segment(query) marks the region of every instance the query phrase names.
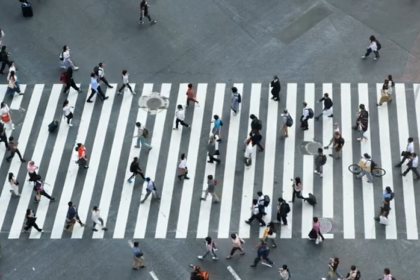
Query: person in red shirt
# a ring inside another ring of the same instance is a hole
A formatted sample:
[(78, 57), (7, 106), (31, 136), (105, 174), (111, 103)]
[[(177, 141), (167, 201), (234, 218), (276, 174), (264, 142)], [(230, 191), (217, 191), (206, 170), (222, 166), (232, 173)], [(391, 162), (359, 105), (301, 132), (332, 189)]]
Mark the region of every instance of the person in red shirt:
[(189, 102), (192, 101), (196, 103), (198, 106), (199, 104), (200, 103), (196, 100), (196, 96), (194, 91), (193, 90), (193, 86), (190, 82), (190, 84), (188, 84), (188, 89), (186, 94), (187, 96), (187, 107), (189, 106)]
[(80, 166), (84, 165), (84, 168), (87, 169), (88, 167), (87, 163), (88, 159), (86, 153), (86, 149), (83, 143), (78, 143), (76, 148), (78, 153), (78, 160), (77, 162), (79, 165)]

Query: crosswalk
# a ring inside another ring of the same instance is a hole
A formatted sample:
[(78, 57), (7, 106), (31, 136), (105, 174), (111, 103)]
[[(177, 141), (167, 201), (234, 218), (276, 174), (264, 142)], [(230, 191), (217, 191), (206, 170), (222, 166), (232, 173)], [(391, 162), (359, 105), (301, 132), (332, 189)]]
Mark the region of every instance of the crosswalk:
[[(306, 238), (312, 226), (312, 217), (316, 216), (331, 220), (332, 230), (324, 236), (331, 239), (417, 239), (420, 210), (416, 203), (420, 196), (419, 183), (413, 180), (412, 174), (402, 177), (400, 168), (395, 168), (409, 136), (415, 138), (415, 150), (419, 150), (420, 117), (419, 84), (396, 83), (392, 103), (377, 107), (382, 84), (287, 83), (282, 85), (281, 102), (271, 100), (269, 83), (200, 83), (195, 86), (199, 105), (186, 108), (186, 121), (191, 127), (172, 130), (176, 105), (185, 104), (187, 83), (175, 84), (168, 83), (158, 84), (130, 84), (138, 95), (116, 95), (117, 84), (106, 92), (110, 99), (86, 104), (89, 89), (82, 85), (83, 93), (72, 91), (67, 95), (62, 94), (62, 84), (21, 85), (24, 96), (6, 97), (7, 85), (0, 85), (0, 99), (9, 105), (16, 128), (11, 134), (19, 143), (19, 148), (26, 159), (34, 160), (46, 182), (45, 190), (57, 199), (54, 203), (44, 198), (38, 203), (33, 202), (33, 190), (27, 179), (26, 165), (21, 164), (17, 156), (9, 163), (4, 160), (7, 150), (0, 142), (0, 176), (4, 181), (0, 196), (0, 234), (10, 239), (28, 238), (33, 239), (169, 238), (229, 238), (231, 233), (237, 233), (244, 238), (256, 238), (264, 232), (257, 224), (247, 225), (244, 221), (249, 218), (251, 202), (259, 190), (272, 198), (264, 221), (276, 220), (277, 198), (281, 196), (288, 201), (292, 196), (292, 178), (298, 176), (302, 178), (304, 194), (312, 193), (319, 199), (315, 208), (298, 201), (291, 207), (288, 226), (282, 226), (278, 239)], [(333, 123), (338, 123), (345, 142), (341, 160), (327, 159), (322, 179), (313, 173), (314, 156), (307, 153), (304, 147), (309, 141), (327, 145), (333, 135)], [(264, 152), (253, 151), (253, 165), (246, 168), (243, 163), (244, 142), (249, 132), (251, 114), (258, 116), (263, 122)], [(363, 153), (368, 153), (387, 173), (381, 178), (375, 178), (373, 184), (356, 178), (348, 171), (348, 166), (357, 162)], [(304, 100), (319, 115), (323, 104), (317, 102), (327, 91), (334, 102), (334, 119), (309, 120), (309, 130), (304, 132), (298, 126)], [(140, 178), (128, 184), (130, 162), (139, 156), (140, 166), (155, 183), (161, 198), (160, 202), (148, 200), (143, 204), (139, 202), (145, 194), (145, 186)], [(207, 141), (211, 131), (213, 115), (219, 115), (224, 123), (221, 133), (222, 141), (218, 145), (222, 164), (214, 165), (207, 162)], [(153, 115), (138, 106), (139, 95), (146, 95), (156, 91), (170, 100), (169, 108)], [(361, 143), (356, 141), (357, 132), (352, 129), (360, 103), (364, 103), (370, 114), (368, 140)], [(389, 185), (395, 192), (387, 227), (379, 225), (373, 218), (378, 214), (383, 191)], [(87, 222), (85, 228), (75, 224), (73, 232), (63, 231), (69, 200), (76, 204), (81, 220)], [(218, 182), (216, 192), (221, 199), (221, 204), (212, 204), (210, 199), (201, 202), (200, 198), (207, 186), (207, 177), (211, 173)], [(152, 150), (135, 148), (137, 131), (135, 124), (137, 120), (149, 129)], [(80, 169), (75, 163), (75, 143), (86, 143), (89, 159), (89, 169)], [(98, 205), (109, 231), (92, 232), (91, 209)], [(33, 229), (29, 233), (21, 233), (28, 207), (36, 213), (38, 226), (43, 229), (42, 234)], [(296, 123), (289, 130), (289, 138), (281, 138), (281, 114), (286, 107)], [(234, 85), (243, 96), (239, 114), (235, 116), (230, 111), (231, 89)], [(186, 153), (190, 180), (178, 181), (177, 168), (181, 153)], [(74, 126), (69, 128), (62, 118), (62, 104), (66, 98), (74, 109)], [(12, 171), (20, 183), (21, 198), (11, 197), (7, 176)], [(52, 120), (61, 120), (58, 130), (53, 133), (48, 133), (47, 126)]]

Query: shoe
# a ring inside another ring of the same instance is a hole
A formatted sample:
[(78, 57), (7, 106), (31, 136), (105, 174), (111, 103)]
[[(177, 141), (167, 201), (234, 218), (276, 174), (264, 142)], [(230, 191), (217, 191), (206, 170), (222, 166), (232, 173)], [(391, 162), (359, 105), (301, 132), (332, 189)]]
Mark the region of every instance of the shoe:
[(105, 227), (101, 229), (104, 231), (106, 231), (109, 230)]
[(20, 95), (24, 95), (24, 93), (22, 92), (20, 93), (18, 94)]
[(134, 145), (135, 148), (140, 148), (140, 146)]
[(203, 260), (203, 257), (202, 256), (198, 256), (198, 259)]
[(117, 95), (121, 95), (121, 91), (120, 93), (118, 90)]
[(377, 217), (375, 217), (374, 220), (379, 221), (381, 220)]
[(401, 164), (397, 164), (397, 165), (394, 166), (396, 167), (401, 167)]
[(184, 177), (184, 179), (189, 180), (191, 178), (187, 177)]
[(139, 267), (134, 267), (131, 269), (135, 270), (139, 270)]
[(113, 88), (113, 86), (108, 86), (108, 88)]
[(221, 201), (213, 201), (212, 204), (216, 204), (220, 202)]
[(331, 157), (333, 157), (333, 155), (331, 154), (328, 155)]
[(55, 201), (55, 197), (51, 197), (50, 201), (51, 199), (51, 201)]
[(179, 128), (173, 128), (173, 130), (177, 130)]
[(80, 89), (79, 88), (78, 93), (82, 93), (82, 90)]
[(265, 224), (261, 224), (260, 222), (260, 227), (265, 227), (267, 225)]
[(133, 91), (132, 94), (135, 95), (136, 95), (136, 92)]
[(200, 198), (200, 201), (205, 201), (207, 199), (203, 198)]
[(72, 124), (68, 124), (69, 127), (72, 127), (74, 125)]
[(319, 120), (319, 117), (315, 117), (315, 120)]
[(272, 247), (275, 248), (278, 246), (273, 244)]
[(128, 183), (132, 183), (132, 180), (127, 180)]
[(156, 20), (154, 20), (150, 23), (153, 24), (157, 23), (156, 22)]
[(182, 181), (182, 177), (180, 176), (178, 176), (178, 178), (181, 182)]
[(374, 60), (377, 60), (379, 58), (375, 57)]
[(74, 67), (73, 70), (76, 71), (80, 68), (78, 67)]
[(308, 128), (303, 128), (304, 131), (308, 130)]
[(99, 230), (95, 229), (93, 229), (91, 230), (97, 232)]
[(315, 174), (319, 174), (319, 172), (315, 170), (314, 172)]
[(87, 100), (87, 103), (92, 103), (94, 101), (90, 100)]
[(227, 256), (226, 259), (231, 259), (233, 257), (231, 256)]
[(103, 99), (106, 100), (110, 97), (108, 96), (107, 96)]
[(247, 220), (246, 219), (245, 223), (249, 224), (251, 223)]
[(367, 57), (365, 56), (360, 57), (363, 59), (364, 59)]
[(12, 125), (12, 130), (14, 130), (15, 129), (15, 125), (13, 123)]
[(321, 179), (323, 176), (323, 174), (321, 173), (319, 175)]
[(144, 24), (144, 22), (143, 21), (139, 21), (139, 24)]
[(40, 229), (39, 228), (38, 232), (42, 232), (44, 230)]
[(206, 161), (209, 163), (215, 163), (212, 161)]
[(141, 268), (145, 268), (147, 266), (143, 265), (141, 266), (139, 267)]
[(257, 266), (255, 265), (251, 265), (249, 266), (255, 268)]
[(149, 150), (150, 151), (153, 147), (150, 147)]
[(333, 114), (332, 113), (331, 115), (327, 117), (331, 118), (333, 117)]
[(85, 164), (84, 168), (87, 169), (90, 167), (86, 165)]

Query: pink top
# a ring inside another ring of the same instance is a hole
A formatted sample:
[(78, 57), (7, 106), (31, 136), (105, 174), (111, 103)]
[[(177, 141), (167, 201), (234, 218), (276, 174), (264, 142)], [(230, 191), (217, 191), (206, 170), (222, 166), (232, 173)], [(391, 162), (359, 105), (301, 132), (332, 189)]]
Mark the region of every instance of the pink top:
[(30, 161), (27, 166), (27, 169), (29, 173), (33, 173), (37, 168), (33, 163), (32, 165)]
[(320, 227), (319, 222), (314, 222), (313, 225), (313, 230), (317, 232), (318, 233), (319, 233)]

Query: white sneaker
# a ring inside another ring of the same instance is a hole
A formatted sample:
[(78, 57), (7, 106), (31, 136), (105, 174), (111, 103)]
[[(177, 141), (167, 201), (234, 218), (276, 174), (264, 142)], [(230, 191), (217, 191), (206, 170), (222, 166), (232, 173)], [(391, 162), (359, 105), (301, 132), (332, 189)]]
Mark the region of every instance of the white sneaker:
[(218, 260), (218, 258), (216, 257), (212, 257), (213, 260)]
[(319, 175), (322, 179), (323, 175), (321, 172)]
[(80, 68), (75, 66), (73, 69), (75, 71), (76, 71)]
[(71, 124), (68, 124), (69, 127), (73, 126), (73, 124), (69, 123)]
[(375, 57), (374, 60), (377, 60), (377, 57)]
[(202, 256), (198, 256), (198, 259), (203, 260), (203, 257)]
[(132, 94), (135, 95), (136, 95), (136, 92), (134, 90)]
[(315, 170), (314, 171), (315, 174), (319, 174), (319, 172)]
[(14, 130), (15, 129), (15, 125), (13, 123), (12, 125), (12, 130)]
[(363, 59), (364, 59), (367, 57), (365, 56), (360, 57)]

